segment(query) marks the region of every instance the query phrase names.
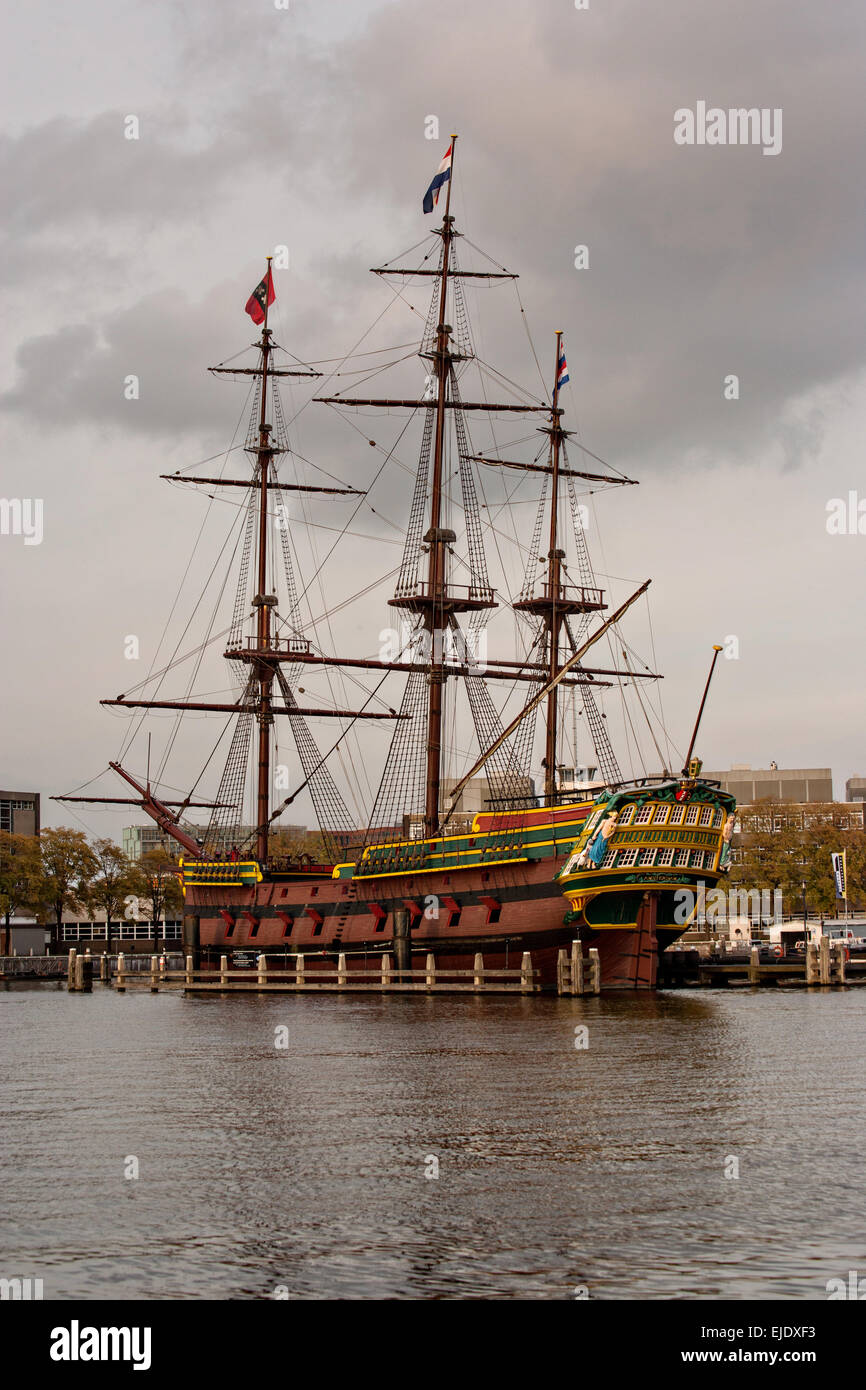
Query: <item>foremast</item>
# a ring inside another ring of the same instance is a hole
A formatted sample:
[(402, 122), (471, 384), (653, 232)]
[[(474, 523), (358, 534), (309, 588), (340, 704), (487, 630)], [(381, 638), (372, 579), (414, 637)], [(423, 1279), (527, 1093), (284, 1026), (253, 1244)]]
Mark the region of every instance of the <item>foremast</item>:
[[(268, 395), (268, 382), (277, 377), (319, 377), (317, 370), (276, 367), (273, 362), (275, 348), (268, 322), (268, 309), (274, 298), (270, 255), (265, 276), (246, 307), (262, 328), (258, 365), (252, 368), (219, 366), (210, 368), (211, 373), (258, 378), (258, 401), (254, 402), (246, 451), (257, 458), (252, 478), (186, 476), (179, 473), (161, 476), (173, 482), (245, 489), (256, 495), (257, 519), (248, 510), (250, 541), (256, 519), (257, 556), (255, 592), (250, 599), (255, 615), (255, 636), (245, 639), (241, 632), (247, 569), (245, 550), (226, 659), (250, 667), (240, 699), (234, 702), (149, 699), (130, 699), (124, 694), (100, 704), (147, 710), (218, 712), (239, 716), (223, 780), (232, 786), (232, 763), (243, 769), (249, 749), (248, 721), (255, 720), (257, 728), (255, 856), (261, 864), (267, 864), (270, 825), (282, 808), (271, 811), (270, 779), (271, 735), (275, 715), (288, 717), (306, 775), (300, 789), (310, 785), (317, 813), (324, 797), (348, 822), (348, 815), (306, 725), (307, 715), (345, 720), (398, 718), (393, 712), (299, 706), (279, 663), (315, 660), (308, 641), (293, 628), (288, 640), (275, 634), (278, 594), (269, 591), (269, 497), (273, 494), (282, 513), (279, 524), (286, 525), (283, 491), (353, 495), (362, 495), (357, 489), (280, 483), (274, 463), (275, 457), (288, 449), (283, 415), (275, 385)], [(138, 805), (193, 858), (204, 858), (208, 849), (181, 827), (180, 818), (189, 807), (209, 807), (213, 813), (208, 833), (214, 828), (214, 817), (226, 811), (236, 824), (240, 821), (244, 776), (234, 778), (237, 797), (229, 801), (222, 795), (213, 802), (192, 801), (192, 793), (180, 803), (170, 803), (154, 795), (149, 778), (145, 786), (116, 761), (108, 765), (140, 795), (136, 798), (60, 797), (55, 799)], [(287, 551), (284, 558), (293, 619), (297, 600)], [(276, 678), (282, 691), (283, 703), (274, 704), (273, 687)], [(273, 405), (278, 428), (276, 440), (268, 416)], [(252, 310), (255, 301), (261, 306), (262, 317)]]

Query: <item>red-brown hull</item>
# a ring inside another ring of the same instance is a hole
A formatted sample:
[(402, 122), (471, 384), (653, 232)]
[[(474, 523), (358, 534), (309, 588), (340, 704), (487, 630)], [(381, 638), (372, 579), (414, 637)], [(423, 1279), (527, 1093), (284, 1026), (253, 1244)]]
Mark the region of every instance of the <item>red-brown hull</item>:
[[(317, 958), (332, 965), (338, 952), (346, 953), (348, 968), (370, 968), (371, 958), (394, 950), (394, 915), (404, 909), (410, 913), (412, 966), (421, 967), (430, 951), (443, 969), (467, 968), (478, 951), (489, 969), (518, 968), (523, 952), (529, 951), (543, 988), (555, 987), (557, 955), (575, 939), (576, 927), (563, 921), (568, 907), (554, 876), (566, 861), (566, 855), (534, 862), (441, 872), (343, 880), (312, 876), (276, 878), (249, 888), (189, 886), (185, 911), (198, 917), (200, 941), (206, 957), (244, 948), (275, 956), (302, 952), (312, 969)], [(602, 988), (629, 989), (655, 987), (658, 946), (653, 901), (648, 901), (635, 929), (583, 931), (584, 950), (593, 945), (599, 952)], [(663, 945), (680, 933), (664, 929)]]

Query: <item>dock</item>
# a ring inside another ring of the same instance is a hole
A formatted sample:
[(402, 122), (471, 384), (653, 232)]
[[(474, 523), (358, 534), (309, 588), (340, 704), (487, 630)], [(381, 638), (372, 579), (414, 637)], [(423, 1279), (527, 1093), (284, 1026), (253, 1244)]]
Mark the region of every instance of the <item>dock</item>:
[[(320, 965), (321, 956), (258, 954), (244, 967), (231, 966), (227, 955), (220, 956), (218, 965), (198, 969), (192, 955), (173, 957), (117, 954), (116, 959), (69, 950), (68, 956), (29, 956), (0, 958), (0, 980), (65, 980), (69, 992), (90, 993), (95, 979), (121, 993), (131, 989), (201, 993), (329, 992), (523, 994), (554, 993), (562, 998), (600, 995), (601, 973), (598, 950), (592, 946), (585, 955), (581, 943), (573, 941), (570, 951), (559, 949), (554, 989), (540, 982), (540, 971), (533, 966), (531, 953), (523, 952), (519, 968), (489, 968), (480, 952), (475, 955), (472, 968), (446, 969), (428, 952), (423, 968), (408, 968), (387, 952), (358, 967), (342, 952), (334, 965)], [(866, 951), (852, 951), (845, 942), (824, 938), (802, 950), (777, 956), (753, 944), (749, 951), (726, 952), (680, 947), (665, 951), (659, 961), (657, 989), (749, 987), (851, 988), (866, 984)]]
[[(292, 957), (289, 967), (281, 956), (277, 965), (261, 954), (252, 968), (230, 969), (227, 955), (220, 958), (219, 970), (195, 970), (192, 956), (187, 956), (184, 970), (168, 971), (163, 960), (152, 956), (150, 972), (127, 973), (122, 955), (119, 959), (113, 987), (120, 992), (138, 986), (157, 992), (163, 989), (179, 989), (187, 993), (266, 992), (489, 993), (540, 994), (539, 971), (533, 967), (530, 952), (524, 952), (519, 969), (495, 969), (486, 967), (482, 953), (475, 954), (473, 969), (447, 969), (437, 965), (433, 954), (428, 952), (424, 968), (400, 968), (389, 953), (383, 953), (378, 968), (349, 968), (346, 953), (340, 953), (336, 967), (308, 967), (303, 954)], [(583, 956), (579, 943), (573, 942), (571, 953), (559, 952), (556, 993), (560, 995), (600, 994), (600, 963), (597, 950), (591, 947), (588, 958)]]
[(400, 968), (390, 954), (382, 954), (379, 964), (371, 968), (349, 967), (346, 954), (339, 954), (336, 967), (308, 966), (304, 955), (278, 958), (279, 964), (261, 954), (252, 968), (230, 969), (227, 955), (221, 956), (218, 969), (194, 969), (193, 956), (187, 956), (184, 969), (172, 971), (165, 968), (164, 958), (152, 957), (150, 972), (129, 972), (121, 954), (113, 981), (116, 991), (123, 992), (130, 988), (143, 987), (155, 992), (165, 989), (179, 989), (186, 993), (352, 992), (357, 993), (505, 993), (533, 994), (540, 992), (539, 971), (532, 967), (531, 954), (523, 953), (520, 967), (513, 969), (492, 969), (485, 966), (482, 954), (476, 954), (472, 969), (445, 969), (437, 965), (433, 954), (427, 954), (424, 968)]
[(696, 949), (675, 949), (665, 952), (660, 961), (658, 984), (660, 988), (748, 986), (803, 987), (847, 987), (866, 984), (866, 953), (853, 955), (845, 942), (828, 940), (825, 936), (817, 943), (809, 943), (805, 950), (776, 956), (754, 945), (745, 953), (702, 953)]

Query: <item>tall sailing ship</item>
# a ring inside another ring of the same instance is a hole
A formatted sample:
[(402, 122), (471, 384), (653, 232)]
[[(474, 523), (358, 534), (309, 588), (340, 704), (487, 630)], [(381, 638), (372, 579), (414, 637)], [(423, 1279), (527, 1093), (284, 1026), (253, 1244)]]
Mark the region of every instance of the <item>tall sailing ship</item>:
[[(131, 789), (127, 798), (69, 797), (139, 806), (181, 847), (185, 948), (205, 963), (237, 948), (304, 957), (308, 971), (345, 953), (348, 968), (369, 968), (371, 955), (391, 950), (400, 969), (422, 964), (429, 952), (444, 969), (466, 967), (480, 951), (490, 969), (514, 966), (528, 950), (543, 986), (555, 984), (558, 951), (576, 939), (599, 950), (603, 988), (652, 988), (660, 952), (686, 930), (703, 885), (713, 889), (726, 870), (735, 803), (717, 784), (701, 778), (693, 740), (680, 772), (668, 769), (657, 741), (658, 773), (629, 779), (621, 773), (596, 695), (607, 686), (628, 686), (653, 732), (639, 683), (657, 676), (633, 664), (621, 639), (623, 666), (591, 667), (585, 658), (647, 590), (649, 580), (610, 613), (588, 554), (579, 488), (632, 485), (578, 442), (597, 470), (572, 467), (560, 393), (569, 376), (560, 331), (555, 336), (549, 398), (530, 400), (501, 374), (489, 369), (511, 400), (464, 399), (460, 380), (475, 357), (464, 282), (494, 283), (518, 278), (489, 259), (479, 270), (461, 268), (451, 202), (454, 136), (423, 204), (431, 212), (444, 190), (444, 214), (417, 266), (381, 266), (372, 273), (399, 285), (433, 283), (418, 354), (427, 371), (424, 395), (383, 397), (323, 393), (314, 399), (342, 412), (399, 411), (420, 422), (420, 452), (391, 613), (403, 636), (376, 659), (327, 653), (313, 640), (300, 603), (308, 588), (296, 573), (288, 494), (365, 497), (365, 490), (285, 481), (279, 463), (293, 452), (278, 380), (320, 376), (279, 349), (267, 320), (274, 295), (271, 263), (246, 308), (261, 330), (254, 366), (210, 368), (251, 380), (252, 398), (245, 448), (251, 462), (249, 477), (162, 475), (242, 499), (236, 550), (235, 597), (224, 652), (236, 699), (157, 699), (168, 663), (151, 698), (123, 695), (102, 704), (136, 710), (134, 734), (152, 709), (178, 713), (169, 748), (187, 711), (221, 714), (229, 751), (213, 801), (193, 801), (198, 784), (179, 802), (117, 760), (109, 765)], [(537, 485), (535, 519), (519, 593), (508, 598), (490, 583), (482, 519), (476, 480), (489, 468)], [(366, 722), (386, 720), (393, 729), (384, 769), (362, 825), (348, 809), (331, 768)], [(542, 442), (531, 462), (502, 457), (499, 448), (473, 449), (468, 421), (474, 412), (534, 418)], [(303, 790), (319, 821), (321, 854), (280, 853), (281, 817)], [(366, 696), (355, 709), (307, 704), (301, 680), (314, 669), (340, 668)], [(519, 660), (486, 656), (487, 621), (504, 602), (512, 609), (524, 639)], [(298, 758), (297, 786), (288, 797), (276, 794), (275, 730), (286, 720)], [(465, 687), (476, 746), (459, 764), (453, 709), (458, 686)], [(582, 716), (587, 772), (580, 779), (576, 745), (564, 774), (563, 753), (568, 707)], [(308, 720), (336, 720), (337, 734), (323, 754)], [(399, 707), (389, 707), (379, 692), (391, 673), (405, 682)], [(539, 719), (543, 724), (542, 778), (536, 791), (531, 769)], [(209, 807), (210, 822), (201, 834), (185, 819), (191, 808)], [(470, 791), (485, 791), (485, 807), (473, 815), (462, 809)], [(518, 708), (510, 720), (494, 696), (503, 688)], [(446, 777), (449, 756), (462, 775)]]

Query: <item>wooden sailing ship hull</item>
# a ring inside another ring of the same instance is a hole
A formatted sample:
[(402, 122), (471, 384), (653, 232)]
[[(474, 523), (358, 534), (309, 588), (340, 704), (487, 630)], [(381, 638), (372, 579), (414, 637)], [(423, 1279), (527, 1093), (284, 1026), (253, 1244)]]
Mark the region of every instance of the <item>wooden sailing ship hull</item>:
[[(304, 954), (306, 967), (333, 965), (338, 954), (345, 953), (347, 967), (369, 969), (382, 953), (412, 953), (411, 965), (421, 968), (430, 952), (442, 969), (471, 968), (476, 952), (490, 969), (515, 968), (528, 950), (543, 988), (555, 988), (557, 955), (576, 938), (599, 951), (603, 989), (654, 988), (659, 953), (684, 933), (693, 914), (676, 919), (677, 893), (719, 882), (720, 830), (683, 827), (669, 832), (642, 826), (620, 830), (620, 843), (640, 849), (666, 833), (673, 844), (701, 854), (701, 867), (677, 872), (566, 874), (576, 848), (586, 840), (603, 809), (592, 802), (559, 808), (477, 817), (470, 834), (413, 844), (407, 842), (375, 847), (378, 862), (387, 863), (389, 854), (417, 854), (420, 864), (439, 858), (443, 867), (360, 873), (366, 862), (263, 875), (256, 862), (191, 864), (185, 869), (186, 915), (198, 920), (198, 937), (205, 959), (216, 965), (221, 954), (250, 949), (271, 956)], [(651, 794), (645, 791), (630, 803), (636, 810)], [(694, 803), (715, 816), (715, 801)], [(461, 858), (472, 855), (478, 862), (461, 865)], [(706, 841), (713, 850), (692, 849)]]
[[(383, 882), (368, 881), (350, 896), (340, 896), (340, 883), (330, 878), (264, 881), (253, 888), (192, 888), (187, 891), (186, 912), (199, 917), (199, 935), (204, 954), (216, 966), (219, 955), (236, 950), (253, 950), (274, 956), (303, 953), (307, 969), (334, 964), (338, 952), (346, 953), (348, 967), (367, 968), (384, 952), (395, 953), (394, 916), (403, 909), (410, 912), (412, 965), (420, 969), (430, 951), (442, 969), (470, 968), (478, 951), (489, 969), (518, 968), (523, 952), (529, 951), (543, 988), (555, 987), (557, 953), (580, 935), (585, 945), (598, 947), (603, 989), (652, 988), (656, 982), (656, 954), (681, 934), (685, 927), (655, 932), (654, 916), (646, 915), (639, 927), (595, 932), (567, 922), (568, 904), (553, 876), (568, 860), (564, 857), (523, 867), (503, 868), (484, 880), (482, 871), (466, 871), (459, 875), (406, 875)], [(502, 903), (498, 921), (489, 923), (490, 910), (484, 899), (494, 896)], [(452, 926), (453, 912), (440, 904), (453, 895), (460, 905), (459, 923)], [(440, 897), (438, 916), (425, 916), (425, 900)]]

